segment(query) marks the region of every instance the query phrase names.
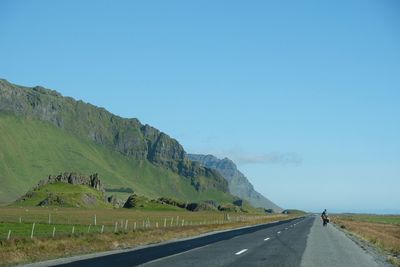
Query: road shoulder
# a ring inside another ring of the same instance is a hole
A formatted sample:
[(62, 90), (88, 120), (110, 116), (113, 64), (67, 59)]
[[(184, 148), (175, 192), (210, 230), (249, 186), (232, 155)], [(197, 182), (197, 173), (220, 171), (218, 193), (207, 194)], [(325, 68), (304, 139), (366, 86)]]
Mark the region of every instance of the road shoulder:
[(327, 227), (322, 227), (322, 223), (318, 217), (316, 217), (307, 240), (307, 246), (300, 265), (306, 267), (328, 266), (332, 267), (337, 266), (368, 267), (366, 266), (376, 267), (391, 266), (386, 264), (384, 265), (380, 262), (375, 260), (374, 256), (362, 249), (359, 245), (349, 238), (341, 231), (340, 231), (329, 223)]
[(363, 250), (368, 254), (371, 255), (378, 264), (381, 267), (390, 267), (394, 266), (387, 262), (387, 256), (384, 252), (380, 250), (375, 246), (369, 242), (363, 239), (357, 235), (347, 230), (342, 228), (338, 225), (336, 224), (332, 224), (335, 228), (342, 232), (350, 239), (355, 243)]

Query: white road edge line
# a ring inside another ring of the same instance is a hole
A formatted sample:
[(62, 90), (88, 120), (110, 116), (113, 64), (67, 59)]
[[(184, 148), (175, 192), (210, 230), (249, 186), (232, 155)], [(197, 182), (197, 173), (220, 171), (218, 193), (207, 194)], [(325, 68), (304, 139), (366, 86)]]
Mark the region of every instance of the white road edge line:
[(247, 251), (249, 249), (244, 249), (240, 251), (236, 253), (234, 254), (236, 255), (240, 255)]
[(271, 238), (267, 238), (265, 239), (263, 240), (266, 241), (267, 241)]

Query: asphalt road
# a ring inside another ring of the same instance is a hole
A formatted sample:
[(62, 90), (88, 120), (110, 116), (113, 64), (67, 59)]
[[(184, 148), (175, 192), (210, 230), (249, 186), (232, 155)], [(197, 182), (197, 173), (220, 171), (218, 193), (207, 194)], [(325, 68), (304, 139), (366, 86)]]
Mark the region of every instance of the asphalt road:
[(132, 251), (76, 261), (57, 266), (68, 266), (72, 267), (83, 266), (135, 266), (140, 265), (150, 267), (172, 266), (176, 267), (185, 266), (193, 267), (198, 266), (302, 266), (352, 266), (357, 267), (380, 266), (375, 262), (373, 257), (368, 254), (341, 232), (332, 226), (323, 227), (318, 217), (313, 216), (285, 222), (280, 222), (271, 224), (219, 233), (212, 235), (150, 247)]

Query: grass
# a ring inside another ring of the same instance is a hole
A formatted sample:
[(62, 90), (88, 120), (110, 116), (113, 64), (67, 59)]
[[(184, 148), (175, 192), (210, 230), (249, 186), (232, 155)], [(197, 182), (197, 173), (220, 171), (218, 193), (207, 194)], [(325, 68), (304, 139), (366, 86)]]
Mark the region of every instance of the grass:
[(334, 223), (347, 230), (368, 241), (380, 249), (388, 254), (388, 261), (397, 266), (400, 266), (400, 216), (390, 215), (340, 215), (332, 217)]
[(395, 224), (400, 225), (400, 216), (398, 215), (374, 215), (364, 214), (366, 215), (360, 214), (353, 214), (349, 215), (345, 215), (340, 217), (349, 221), (364, 222), (378, 223), (389, 224)]
[[(263, 219), (266, 215), (260, 214), (230, 213), (214, 212), (191, 212), (180, 209), (168, 211), (166, 210), (161, 211), (146, 209), (135, 209), (137, 210), (104, 208), (100, 209), (68, 208), (34, 207), (0, 207), (0, 223), (15, 223), (13, 224), (26, 223), (32, 226), (32, 223), (43, 224), (47, 224), (50, 216), (50, 220), (52, 224), (69, 225), (85, 225), (86, 227), (91, 224), (94, 225), (95, 216), (97, 225), (114, 226), (116, 222), (120, 224), (121, 220), (124, 224), (128, 220), (130, 227), (135, 221), (138, 225), (142, 225), (143, 221), (149, 221), (153, 226), (158, 222), (160, 226), (164, 224), (165, 218), (169, 226), (172, 220), (175, 226), (178, 220), (181, 225), (183, 219), (186, 223), (191, 222), (194, 224), (210, 224), (223, 221), (227, 213), (232, 220), (250, 220), (262, 217)], [(0, 232), (0, 236), (5, 236), (9, 229), (4, 229), (4, 232)], [(283, 215), (270, 215), (277, 217), (286, 217)]]
[(198, 191), (190, 184), (190, 180), (164, 168), (155, 166), (146, 160), (139, 160), (125, 156), (106, 147), (78, 137), (48, 123), (32, 119), (18, 117), (0, 112), (0, 203), (10, 203), (25, 193), (36, 184), (40, 179), (66, 171), (79, 172), (86, 175), (99, 172), (100, 178), (107, 188), (132, 188), (137, 194), (146, 196), (150, 198), (165, 197), (172, 197), (187, 201), (197, 201), (213, 199), (222, 202), (232, 202), (232, 195), (213, 189)]
[[(112, 207), (105, 202), (105, 195), (101, 192), (87, 186), (79, 185), (75, 185), (63, 183), (57, 183), (53, 184), (49, 184), (42, 187), (31, 192), (32, 196), (19, 200), (12, 205), (17, 206), (27, 206), (25, 207), (37, 206), (51, 194), (61, 198), (63, 201), (62, 206), (67, 207)], [(88, 201), (82, 198), (84, 196), (90, 196), (92, 200), (88, 204)]]
[[(292, 218), (297, 215), (272, 215), (233, 213), (229, 213), (229, 221), (224, 213), (218, 212), (159, 211), (114, 209), (52, 208), (0, 207), (0, 251), (1, 265), (5, 266), (87, 253), (139, 246), (145, 244), (156, 243), (168, 240), (196, 235), (212, 231), (232, 228)], [(33, 223), (35, 222), (34, 238), (30, 239)], [(9, 230), (12, 230), (10, 240), (6, 240)], [(52, 237), (54, 227), (56, 228), (55, 237)], [(101, 235), (101, 229), (104, 224), (104, 233)], [(94, 216), (98, 225), (94, 225)], [(115, 233), (115, 224), (117, 224), (117, 232)], [(74, 226), (74, 234), (71, 233)]]

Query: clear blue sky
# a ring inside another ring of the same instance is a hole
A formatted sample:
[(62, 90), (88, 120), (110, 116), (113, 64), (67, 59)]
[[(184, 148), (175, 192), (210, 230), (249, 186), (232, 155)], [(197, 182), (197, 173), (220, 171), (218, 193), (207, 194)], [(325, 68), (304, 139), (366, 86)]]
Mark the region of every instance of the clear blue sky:
[(188, 152), (211, 153), (232, 158), (258, 190), (281, 206), (309, 210), (391, 212), (400, 212), (400, 2), (393, 0), (371, 1), (169, 1), (31, 1), (1, 0), (0, 5), (0, 76), (12, 82), (28, 86), (40, 85), (57, 90), (63, 94), (101, 106), (122, 117), (136, 117), (178, 139)]

